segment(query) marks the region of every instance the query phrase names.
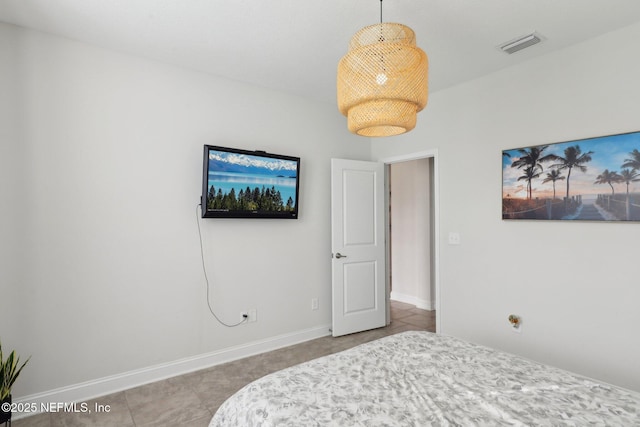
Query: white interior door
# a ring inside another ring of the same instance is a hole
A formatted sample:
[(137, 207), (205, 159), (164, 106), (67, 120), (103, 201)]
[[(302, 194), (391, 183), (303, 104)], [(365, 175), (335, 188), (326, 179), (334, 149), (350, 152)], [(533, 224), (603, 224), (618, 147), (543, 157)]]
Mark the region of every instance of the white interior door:
[(384, 164), (379, 163), (338, 159), (332, 159), (331, 199), (332, 219), (332, 329), (333, 337), (385, 326), (386, 320), (385, 246), (384, 187)]

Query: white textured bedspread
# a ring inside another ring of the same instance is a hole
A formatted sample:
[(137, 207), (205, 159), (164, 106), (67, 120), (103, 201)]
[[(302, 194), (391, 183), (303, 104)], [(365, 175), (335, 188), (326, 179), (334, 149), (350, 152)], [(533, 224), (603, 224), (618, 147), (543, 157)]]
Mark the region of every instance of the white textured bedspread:
[(499, 426), (640, 426), (640, 394), (596, 382), (567, 372), (454, 338), (425, 332), (406, 332), (384, 338), (270, 374), (244, 387), (222, 405), (211, 420), (210, 427), (223, 426), (259, 427), (264, 426)]

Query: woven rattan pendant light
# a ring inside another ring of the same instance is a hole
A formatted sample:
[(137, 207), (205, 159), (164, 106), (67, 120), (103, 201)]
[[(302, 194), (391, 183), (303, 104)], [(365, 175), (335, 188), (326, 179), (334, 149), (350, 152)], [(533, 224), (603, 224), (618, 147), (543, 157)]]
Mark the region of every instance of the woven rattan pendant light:
[(401, 24), (382, 22), (382, 0), (380, 0), (381, 14), (380, 24), (365, 27), (356, 33), (351, 40), (348, 53), (339, 61), (337, 75), (337, 98), (339, 111), (347, 117), (349, 131), (362, 136), (375, 137), (398, 135), (412, 130), (416, 126), (417, 113), (426, 106), (428, 90), (427, 85), (428, 60), (425, 52), (416, 46), (415, 34), (412, 29)]

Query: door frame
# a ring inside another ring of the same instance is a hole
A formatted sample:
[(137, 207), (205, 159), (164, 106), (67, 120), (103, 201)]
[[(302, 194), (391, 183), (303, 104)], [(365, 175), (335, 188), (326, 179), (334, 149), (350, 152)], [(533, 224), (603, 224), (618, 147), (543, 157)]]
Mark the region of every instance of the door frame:
[(389, 221), (390, 223), (389, 212), (390, 205), (389, 196), (389, 181), (388, 177), (389, 165), (402, 162), (427, 158), (433, 158), (433, 212), (434, 246), (433, 259), (434, 279), (436, 322), (436, 333), (440, 333), (442, 329), (442, 317), (440, 299), (441, 292), (440, 287), (440, 220), (439, 216), (440, 208), (439, 185), (439, 161), (437, 148), (403, 155), (377, 159), (377, 161), (385, 164), (385, 251), (386, 275), (385, 280), (387, 307), (387, 321), (390, 322), (390, 276), (391, 272), (390, 265), (390, 254)]

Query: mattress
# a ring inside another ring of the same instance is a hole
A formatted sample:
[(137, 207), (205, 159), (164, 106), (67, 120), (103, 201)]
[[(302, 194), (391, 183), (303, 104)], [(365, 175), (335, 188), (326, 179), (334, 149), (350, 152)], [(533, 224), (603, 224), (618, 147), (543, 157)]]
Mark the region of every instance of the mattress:
[(210, 427), (230, 426), (457, 426), (640, 426), (640, 393), (600, 383), (571, 373), (458, 339), (428, 332), (412, 331), (390, 336), (270, 374), (247, 385), (223, 403), (210, 422)]

